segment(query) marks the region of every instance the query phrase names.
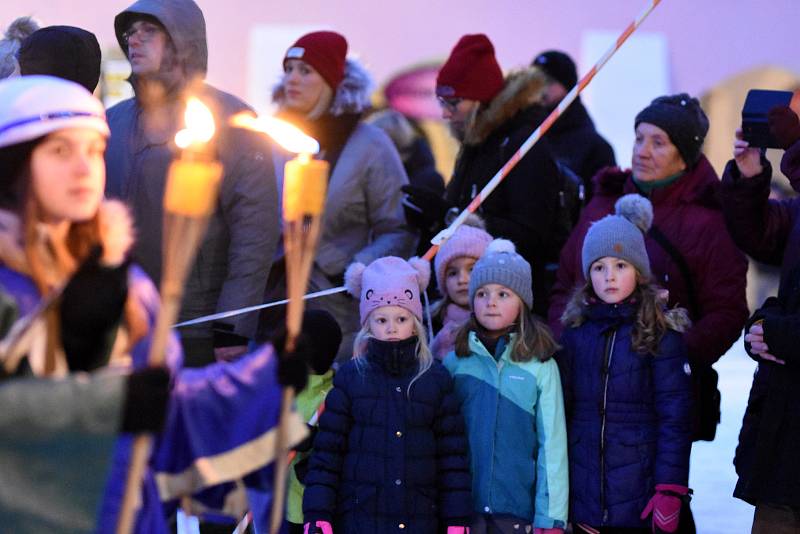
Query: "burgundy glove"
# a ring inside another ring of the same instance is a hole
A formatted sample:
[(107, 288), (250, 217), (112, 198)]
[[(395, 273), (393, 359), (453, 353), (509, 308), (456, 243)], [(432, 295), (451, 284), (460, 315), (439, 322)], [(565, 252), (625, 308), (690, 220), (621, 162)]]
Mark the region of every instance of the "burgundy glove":
[(326, 521), (316, 521), (314, 526), (312, 527), (310, 523), (306, 523), (304, 529), (304, 534), (333, 534), (333, 530), (331, 524)]
[(795, 112), (788, 106), (776, 106), (769, 111), (768, 116), (768, 122), (770, 131), (783, 149), (787, 149), (800, 139), (800, 120)]
[(534, 529), (534, 534), (562, 534), (564, 533), (564, 529), (560, 528), (540, 528), (538, 527)]
[(680, 521), (680, 512), (684, 496), (688, 495), (691, 491), (687, 487), (674, 484), (656, 484), (656, 493), (650, 500), (639, 518), (646, 519), (652, 512), (652, 530), (655, 534), (664, 533), (672, 534), (677, 531)]

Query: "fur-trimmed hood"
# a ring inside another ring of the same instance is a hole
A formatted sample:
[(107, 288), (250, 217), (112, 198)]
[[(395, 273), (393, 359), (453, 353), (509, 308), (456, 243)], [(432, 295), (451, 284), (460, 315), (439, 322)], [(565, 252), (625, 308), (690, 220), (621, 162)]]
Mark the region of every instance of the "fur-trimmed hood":
[(481, 106), (476, 109), (475, 114), (469, 119), (464, 141), (465, 145), (478, 145), (485, 141), (492, 133), (526, 109), (535, 104), (542, 104), (543, 91), (546, 84), (547, 78), (543, 71), (537, 67), (530, 67), (507, 74), (503, 88), (487, 106)]
[[(371, 106), (370, 97), (374, 84), (371, 76), (360, 62), (353, 58), (346, 59), (344, 79), (335, 90), (335, 94), (328, 112), (332, 115), (337, 116), (347, 113), (361, 113)], [(273, 87), (272, 96), (272, 101), (282, 108), (285, 102), (285, 88), (283, 78)]]

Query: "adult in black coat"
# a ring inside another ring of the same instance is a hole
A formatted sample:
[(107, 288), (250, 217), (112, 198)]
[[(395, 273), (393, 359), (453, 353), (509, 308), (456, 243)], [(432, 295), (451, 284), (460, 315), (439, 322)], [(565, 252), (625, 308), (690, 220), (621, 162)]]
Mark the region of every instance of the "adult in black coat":
[[(456, 45), (437, 78), (437, 94), (443, 109), (443, 118), (448, 121), (452, 134), (462, 142), (452, 178), (446, 188), (445, 199), (447, 204), (463, 210), (509, 159), (542, 121), (546, 113), (540, 102), (546, 79), (539, 69), (531, 68), (512, 73), (504, 78), (495, 58), (493, 46), (485, 35), (465, 35)], [(547, 298), (561, 247), (568, 237), (565, 232), (559, 232), (557, 223), (561, 175), (547, 142), (542, 140), (527, 153), (494, 192), (482, 204), (478, 212), (485, 221), (487, 231), (495, 237), (507, 238), (514, 242), (521, 255), (532, 265), (533, 275), (534, 312), (546, 315)]]
[[(797, 532), (800, 528), (800, 406), (800, 351), (797, 346), (797, 334), (800, 329), (800, 199), (769, 200), (772, 168), (757, 148), (750, 148), (737, 131), (733, 160), (726, 166), (721, 191), (726, 222), (737, 245), (755, 259), (771, 265), (781, 265), (781, 279), (777, 297), (769, 297), (745, 325), (745, 349), (758, 364), (752, 385), (734, 462), (739, 479), (733, 495), (756, 506), (752, 533)], [(770, 112), (770, 125), (785, 151), (780, 167), (796, 191), (800, 189), (800, 119), (788, 108), (778, 108)]]
[[(579, 96), (566, 110), (553, 125), (546, 136), (551, 148), (557, 159), (571, 169), (583, 179), (587, 201), (591, 198), (593, 190), (592, 177), (602, 168), (616, 165), (613, 148), (597, 131), (593, 122)], [(544, 97), (545, 105), (549, 110), (554, 109), (567, 94), (577, 83), (577, 71), (573, 60), (562, 51), (550, 50), (541, 53), (533, 60), (532, 65), (542, 70), (547, 76), (547, 84)]]

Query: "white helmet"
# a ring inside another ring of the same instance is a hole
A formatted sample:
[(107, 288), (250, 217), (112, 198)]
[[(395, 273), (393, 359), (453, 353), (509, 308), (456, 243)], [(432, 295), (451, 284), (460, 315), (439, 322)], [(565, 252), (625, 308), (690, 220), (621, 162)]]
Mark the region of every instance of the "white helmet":
[(31, 75), (0, 80), (0, 148), (17, 144), (32, 140), (61, 129), (78, 127), (89, 128), (105, 136), (109, 136), (109, 129), (105, 117), (105, 111), (101, 102), (79, 84), (55, 77), (39, 75)]

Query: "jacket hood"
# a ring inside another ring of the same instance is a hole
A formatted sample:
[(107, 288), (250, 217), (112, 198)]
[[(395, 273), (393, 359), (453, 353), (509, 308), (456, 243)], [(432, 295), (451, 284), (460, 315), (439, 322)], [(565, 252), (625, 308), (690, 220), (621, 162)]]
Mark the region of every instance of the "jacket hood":
[[(335, 91), (335, 95), (329, 109), (331, 115), (338, 116), (348, 113), (362, 113), (371, 106), (370, 94), (373, 88), (373, 80), (362, 64), (357, 59), (349, 58), (346, 61), (344, 78)], [(280, 107), (284, 107), (285, 99), (285, 87), (282, 79), (273, 87), (272, 96), (272, 101)]]
[(479, 107), (469, 122), (464, 141), (468, 145), (477, 145), (482, 143), (497, 129), (514, 118), (517, 114), (535, 104), (542, 104), (542, 98), (547, 78), (543, 71), (536, 67), (530, 67), (525, 69), (512, 72), (507, 76), (503, 88), (488, 105)]
[[(655, 204), (665, 203), (676, 204), (696, 204), (715, 209), (719, 209), (721, 205), (719, 197), (720, 181), (718, 176), (706, 157), (702, 154), (696, 165), (687, 171), (673, 184), (667, 187), (653, 191), (651, 195), (651, 201)], [(622, 172), (615, 168), (610, 167), (604, 169), (594, 177), (595, 193), (599, 195), (616, 197), (623, 194), (639, 192), (632, 179), (632, 174), (629, 170)]]
[(164, 26), (175, 47), (179, 61), (188, 77), (199, 75), (204, 78), (207, 71), (208, 54), (207, 50), (206, 29), (203, 13), (193, 0), (139, 0), (117, 15), (114, 22), (115, 33), (120, 46), (127, 57), (128, 53), (127, 45), (122, 36), (123, 32), (139, 17), (143, 15), (154, 17)]

